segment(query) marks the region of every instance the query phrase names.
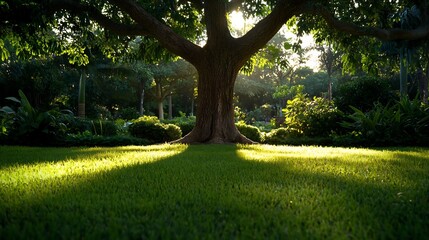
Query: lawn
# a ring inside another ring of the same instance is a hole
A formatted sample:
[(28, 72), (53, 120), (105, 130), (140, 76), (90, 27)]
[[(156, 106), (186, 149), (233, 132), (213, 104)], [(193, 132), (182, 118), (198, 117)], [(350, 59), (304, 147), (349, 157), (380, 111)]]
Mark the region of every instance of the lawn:
[(429, 149), (413, 148), (357, 149), (320, 147), (295, 147), (260, 145), (156, 145), (143, 147), (136, 146), (107, 148), (41, 148), (0, 146), (0, 239), (218, 239), (426, 239), (429, 235)]

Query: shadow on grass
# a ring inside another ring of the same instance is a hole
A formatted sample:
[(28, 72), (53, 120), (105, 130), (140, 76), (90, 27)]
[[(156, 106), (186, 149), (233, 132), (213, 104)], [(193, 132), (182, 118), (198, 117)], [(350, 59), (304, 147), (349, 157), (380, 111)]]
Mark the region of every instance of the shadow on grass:
[[(423, 239), (429, 235), (429, 201), (426, 194), (421, 192), (428, 184), (428, 159), (404, 153), (397, 153), (398, 159), (388, 163), (395, 176), (389, 176), (389, 172), (385, 172), (376, 165), (368, 164), (364, 166), (360, 161), (344, 161), (340, 156), (324, 159), (299, 156), (299, 151), (295, 158), (288, 155), (288, 161), (258, 161), (240, 153), (241, 146), (189, 146), (181, 153), (149, 163), (133, 165), (89, 175), (82, 175), (72, 184), (64, 184), (62, 188), (55, 188), (17, 205), (0, 207), (0, 235), (5, 237), (42, 239), (51, 238), (173, 239), (229, 239), (233, 238), (254, 239), (306, 239), (310, 238), (323, 239), (343, 238), (362, 239), (404, 238)], [(411, 160), (423, 167), (423, 172), (418, 168), (409, 168), (401, 162)], [(90, 151), (84, 154), (102, 154), (105, 149)], [(262, 154), (261, 150), (250, 149), (255, 156)], [(406, 173), (406, 179), (395, 175)], [(279, 158), (287, 153), (278, 153)], [(411, 176), (418, 173), (417, 178)]]

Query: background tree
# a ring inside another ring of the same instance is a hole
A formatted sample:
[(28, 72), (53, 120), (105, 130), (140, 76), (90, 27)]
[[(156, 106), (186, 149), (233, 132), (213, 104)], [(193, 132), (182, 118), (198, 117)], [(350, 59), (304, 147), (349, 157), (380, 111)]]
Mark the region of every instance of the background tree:
[(172, 119), (172, 96), (175, 90), (177, 84), (180, 80), (189, 79), (193, 79), (196, 74), (195, 69), (188, 63), (182, 60), (173, 62), (163, 63), (151, 66), (152, 73), (154, 85), (154, 95), (157, 102), (158, 110), (158, 118), (163, 121), (164, 117), (164, 101), (169, 97), (169, 118)]
[(334, 50), (331, 44), (326, 44), (328, 45), (322, 45), (318, 47), (318, 49), (321, 53), (319, 58), (320, 62), (320, 66), (322, 70), (326, 71), (328, 78), (328, 86), (327, 90), (328, 94), (328, 99), (332, 101), (332, 78), (334, 73), (341, 69), (341, 52)]

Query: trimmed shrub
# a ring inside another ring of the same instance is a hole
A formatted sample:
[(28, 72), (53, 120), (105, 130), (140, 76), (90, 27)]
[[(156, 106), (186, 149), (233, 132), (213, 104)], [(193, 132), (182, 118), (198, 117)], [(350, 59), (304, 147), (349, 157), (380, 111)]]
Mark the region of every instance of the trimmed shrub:
[(249, 139), (256, 142), (262, 142), (263, 140), (263, 138), (259, 128), (258, 128), (254, 126), (245, 124), (243, 121), (241, 121), (235, 124), (237, 128), (240, 132), (241, 133)]
[(182, 116), (180, 117), (175, 118), (168, 120), (163, 120), (163, 123), (169, 124), (173, 124), (177, 126), (181, 129), (182, 135), (184, 136), (191, 132), (195, 126), (196, 120), (195, 116), (185, 117), (187, 116)]
[(173, 124), (164, 124), (164, 126), (166, 134), (166, 141), (171, 141), (176, 140), (182, 137), (182, 133), (181, 128)]
[(326, 137), (314, 137), (300, 136), (296, 136), (296, 134), (292, 132), (292, 133), (286, 128), (279, 128), (273, 130), (265, 136), (265, 143), (276, 145), (312, 145), (327, 146), (332, 145), (332, 139), (330, 136)]
[(290, 131), (286, 128), (278, 128), (269, 132), (265, 137), (265, 143), (272, 144), (285, 144), (287, 143), (286, 139), (290, 136)]
[(181, 130), (183, 136), (184, 136), (191, 132), (195, 126), (195, 120), (194, 122), (188, 121), (190, 122), (182, 122), (174, 123), (174, 125), (178, 126)]
[(85, 146), (89, 147), (100, 146), (116, 146), (139, 145), (149, 145), (151, 142), (148, 140), (130, 136), (116, 135), (118, 136), (107, 136), (93, 135), (88, 131), (80, 134), (72, 134), (67, 136), (63, 141), (59, 143), (59, 145), (68, 147), (73, 146)]
[(181, 137), (182, 135), (180, 128), (174, 125), (161, 123), (156, 117), (152, 116), (143, 116), (134, 121), (129, 127), (128, 130), (132, 136), (147, 139), (154, 143), (160, 143), (175, 140)]

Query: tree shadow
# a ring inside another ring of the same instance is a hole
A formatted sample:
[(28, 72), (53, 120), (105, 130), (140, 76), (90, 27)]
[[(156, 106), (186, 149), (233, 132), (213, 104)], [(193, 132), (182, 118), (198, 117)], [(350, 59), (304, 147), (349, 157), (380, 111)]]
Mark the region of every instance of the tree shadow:
[[(277, 157), (289, 157), (291, 161), (264, 161), (257, 158), (263, 152), (253, 149), (255, 158), (242, 153), (243, 147), (232, 145), (222, 146), (191, 146), (179, 154), (143, 164), (135, 164), (93, 174), (79, 176), (72, 184), (64, 184), (62, 188), (53, 188), (14, 207), (5, 207), (0, 217), (0, 235), (14, 234), (19, 238), (85, 238), (168, 239), (172, 238), (189, 239), (249, 238), (253, 239), (270, 238), (403, 238), (424, 239), (429, 233), (429, 202), (424, 193), (416, 193), (416, 189), (410, 189), (411, 195), (407, 196), (402, 185), (395, 183), (380, 183), (381, 179), (371, 179), (378, 174), (365, 176), (366, 171), (360, 162), (343, 161), (340, 155), (319, 162), (315, 159), (301, 159), (298, 152), (294, 158), (281, 151)], [(428, 172), (422, 174), (418, 168), (403, 171), (409, 174), (417, 173), (426, 179), (411, 179), (416, 185), (427, 183)], [(300, 166), (300, 161), (314, 161), (315, 171)], [(415, 158), (419, 164), (427, 163), (428, 159)], [(393, 166), (400, 174), (402, 165)], [(399, 161), (405, 160), (409, 155), (404, 154)], [(332, 165), (339, 171), (331, 171)], [(100, 154), (96, 151), (87, 154)]]

